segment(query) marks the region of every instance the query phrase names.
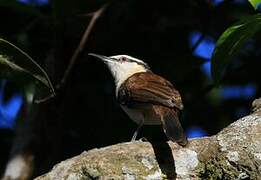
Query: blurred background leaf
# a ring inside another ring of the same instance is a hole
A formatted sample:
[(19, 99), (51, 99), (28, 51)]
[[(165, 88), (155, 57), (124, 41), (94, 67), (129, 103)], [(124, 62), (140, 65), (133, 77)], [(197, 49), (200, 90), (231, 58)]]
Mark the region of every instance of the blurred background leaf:
[[(3, 39), (0, 39), (0, 78), (10, 80), (18, 84), (23, 90), (23, 87), (31, 86), (31, 84), (34, 84), (43, 91), (41, 91), (44, 95), (54, 94), (54, 90), (52, 85), (47, 74), (46, 73), (32, 58), (20, 49), (14, 45), (7, 41)], [(38, 97), (40, 96), (39, 94)]]
[(255, 9), (257, 9), (260, 4), (261, 6), (261, 0), (248, 0), (254, 8)]
[(228, 65), (235, 57), (239, 51), (240, 49), (253, 35), (261, 30), (261, 14), (245, 17), (241, 20), (230, 27), (221, 35), (217, 42), (212, 58), (212, 63), (211, 70), (213, 79), (216, 84), (220, 83), (225, 71), (225, 69)]

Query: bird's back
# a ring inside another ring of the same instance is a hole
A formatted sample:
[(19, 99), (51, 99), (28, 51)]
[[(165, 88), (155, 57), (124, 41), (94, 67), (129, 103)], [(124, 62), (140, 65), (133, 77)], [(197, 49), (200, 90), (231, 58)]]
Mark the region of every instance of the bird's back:
[(120, 87), (118, 93), (117, 98), (121, 105), (123, 109), (129, 116), (133, 120), (138, 124), (142, 122), (149, 125), (158, 124), (162, 124), (164, 129), (165, 133), (170, 140), (178, 142), (179, 144), (183, 146), (187, 144), (187, 139), (182, 127), (179, 121), (179, 115), (182, 108), (183, 107), (180, 94), (169, 81), (151, 72), (143, 72), (141, 73), (137, 73), (128, 78)]

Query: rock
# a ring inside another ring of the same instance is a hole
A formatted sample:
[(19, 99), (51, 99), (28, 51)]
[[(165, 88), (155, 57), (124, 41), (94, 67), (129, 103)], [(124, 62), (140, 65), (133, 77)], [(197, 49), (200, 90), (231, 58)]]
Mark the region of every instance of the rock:
[(261, 179), (261, 127), (260, 98), (257, 104), (256, 100), (253, 104), (254, 113), (240, 119), (230, 125), (214, 136), (202, 138), (197, 138), (189, 140), (189, 144), (184, 148), (172, 142), (164, 142), (157, 144), (137, 141), (133, 142), (122, 143), (102, 148), (90, 150), (70, 159), (64, 161), (54, 166), (52, 170), (46, 174), (36, 178), (37, 180), (70, 179), (78, 180), (87, 179), (124, 179), (128, 180), (143, 179), (149, 180), (162, 179), (254, 179)]

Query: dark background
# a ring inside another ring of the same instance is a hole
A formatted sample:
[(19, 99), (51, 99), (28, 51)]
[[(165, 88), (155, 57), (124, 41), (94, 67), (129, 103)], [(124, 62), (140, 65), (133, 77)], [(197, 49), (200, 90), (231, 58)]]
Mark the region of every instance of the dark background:
[[(57, 155), (52, 163), (76, 155), (85, 150), (117, 143), (130, 141), (136, 126), (121, 109), (115, 99), (113, 80), (107, 67), (102, 63), (88, 56), (90, 52), (105, 55), (127, 54), (146, 61), (154, 72), (171, 81), (181, 93), (185, 108), (181, 121), (189, 137), (209, 135), (215, 134), (235, 120), (250, 113), (251, 103), (254, 99), (260, 97), (260, 69), (261, 65), (260, 32), (246, 43), (236, 58), (228, 67), (219, 87), (213, 87), (210, 72), (210, 60), (216, 41), (223, 31), (242, 17), (256, 13), (252, 6), (247, 1), (239, 0), (224, 1), (201, 0), (179, 1), (167, 0), (163, 1), (139, 0), (130, 0), (110, 1), (94, 0), (64, 1), (54, 0), (49, 2), (33, 0), (9, 1), (0, 0), (0, 36), (18, 46), (26, 52), (45, 69), (55, 86), (60, 81), (70, 59), (82, 36), (91, 18), (88, 14), (96, 10), (105, 3), (110, 3), (103, 14), (97, 21), (83, 51), (80, 55), (65, 86), (57, 92), (57, 98), (38, 107), (33, 118), (34, 124), (24, 116), (20, 123), (27, 126), (38, 125), (32, 132), (42, 137), (34, 142), (34, 146), (44, 147), (36, 152), (44, 157), (55, 151)], [(0, 170), (2, 171), (7, 160), (12, 143), (15, 136), (15, 114), (21, 104), (21, 93), (17, 92), (15, 83), (2, 80), (0, 103), (0, 154)], [(156, 141), (167, 140), (161, 128), (157, 126), (143, 126), (139, 138), (144, 137)]]

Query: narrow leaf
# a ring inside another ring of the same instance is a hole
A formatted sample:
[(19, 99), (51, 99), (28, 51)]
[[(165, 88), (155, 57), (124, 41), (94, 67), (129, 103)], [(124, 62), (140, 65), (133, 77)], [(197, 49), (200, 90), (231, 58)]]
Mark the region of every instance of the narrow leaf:
[(26, 87), (30, 84), (35, 84), (38, 88), (40, 93), (35, 96), (44, 96), (52, 94), (54, 94), (54, 89), (45, 71), (28, 55), (23, 51), (14, 45), (9, 42), (5, 40), (0, 38), (0, 78), (4, 79), (8, 79), (17, 83), (18, 85), (22, 87)]
[(227, 29), (220, 37), (217, 42), (211, 61), (211, 71), (213, 79), (216, 85), (217, 84), (218, 84), (222, 78), (224, 73), (227, 66), (236, 55), (239, 51), (242, 46), (248, 40), (257, 32), (261, 30), (261, 14), (257, 14), (259, 15), (255, 15), (247, 17), (241, 20)]
[(261, 0), (248, 0), (254, 8), (255, 9), (257, 9), (259, 5), (261, 2)]

